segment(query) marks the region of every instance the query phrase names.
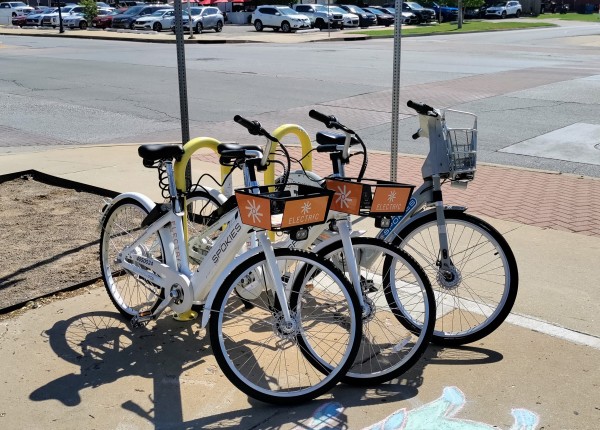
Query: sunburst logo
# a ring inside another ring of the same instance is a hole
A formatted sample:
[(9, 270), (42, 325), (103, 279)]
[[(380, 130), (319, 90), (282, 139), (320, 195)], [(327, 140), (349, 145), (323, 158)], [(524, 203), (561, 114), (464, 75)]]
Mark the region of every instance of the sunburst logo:
[(305, 202), (302, 206), (301, 210), (303, 215), (305, 215), (309, 213), (311, 209), (311, 203), (309, 202)]
[(351, 190), (347, 189), (346, 185), (342, 185), (344, 186), (338, 186), (337, 189), (336, 203), (338, 203), (342, 208), (344, 207), (349, 208), (351, 203), (352, 203), (352, 198), (350, 198), (351, 192)]
[(253, 222), (258, 223), (260, 223), (263, 215), (261, 211), (260, 213), (261, 206), (253, 200), (249, 200), (247, 205), (245, 207), (248, 211), (248, 217), (252, 218)]
[(396, 191), (390, 191), (387, 198), (388, 203), (393, 203), (395, 201), (396, 197)]

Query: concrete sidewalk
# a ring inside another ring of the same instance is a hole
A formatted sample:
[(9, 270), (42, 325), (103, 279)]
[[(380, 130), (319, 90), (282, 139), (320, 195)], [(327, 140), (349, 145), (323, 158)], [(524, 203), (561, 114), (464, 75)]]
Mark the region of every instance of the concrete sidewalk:
[[(0, 395), (0, 426), (7, 429), (36, 428), (52, 429), (239, 428), (341, 428), (360, 429), (376, 423), (397, 412), (388, 422), (389, 428), (458, 429), (492, 428), (479, 423), (501, 428), (600, 429), (600, 320), (600, 305), (595, 299), (600, 270), (600, 237), (593, 197), (600, 180), (498, 166), (480, 165), (475, 180), (466, 191), (449, 190), (445, 196), (453, 203), (469, 203), (471, 213), (482, 215), (503, 233), (515, 252), (520, 272), (520, 290), (514, 310), (507, 323), (486, 339), (461, 349), (430, 349), (426, 358), (400, 379), (370, 390), (341, 386), (319, 400), (294, 408), (278, 408), (252, 401), (232, 386), (220, 371), (210, 351), (207, 335), (196, 323), (178, 323), (166, 316), (142, 330), (133, 331), (121, 321), (100, 284), (88, 289), (82, 295), (53, 302), (0, 322), (0, 359), (5, 364), (0, 381), (5, 388)], [(138, 191), (159, 199), (156, 171), (142, 167), (135, 145), (70, 147), (37, 152), (0, 154), (0, 174), (30, 169), (117, 191)], [(416, 183), (422, 158), (401, 156), (402, 181)], [(369, 176), (380, 176), (389, 170), (389, 153), (369, 153)], [(193, 173), (220, 172), (213, 155), (197, 155), (193, 161)], [(574, 224), (581, 217), (596, 225), (577, 231), (560, 231), (556, 226)], [(558, 202), (566, 199), (571, 207), (569, 219), (558, 209)], [(315, 171), (325, 171), (328, 161), (315, 160)], [(527, 190), (527, 205), (514, 200)], [(552, 196), (557, 203), (542, 204)]]

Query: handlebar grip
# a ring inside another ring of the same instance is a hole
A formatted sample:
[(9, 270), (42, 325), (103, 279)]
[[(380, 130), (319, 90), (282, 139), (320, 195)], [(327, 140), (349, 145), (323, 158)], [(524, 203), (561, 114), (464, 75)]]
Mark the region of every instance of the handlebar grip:
[(255, 135), (259, 135), (262, 127), (260, 123), (256, 121), (250, 121), (244, 118), (239, 115), (235, 115), (233, 119), (237, 123), (241, 125), (246, 128), (249, 132), (250, 134)]
[(413, 109), (418, 113), (422, 115), (437, 116), (433, 107), (423, 103), (418, 103), (411, 100), (410, 99), (407, 103), (408, 107)]
[(311, 110), (310, 109), (309, 114), (310, 117), (323, 123), (329, 128), (331, 128), (333, 123), (337, 122), (337, 120), (335, 116), (330, 115), (326, 115), (315, 110)]

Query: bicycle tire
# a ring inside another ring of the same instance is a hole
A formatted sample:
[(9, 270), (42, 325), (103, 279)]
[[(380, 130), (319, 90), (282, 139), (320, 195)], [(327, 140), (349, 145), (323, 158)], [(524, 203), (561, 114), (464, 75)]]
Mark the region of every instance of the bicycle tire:
[[(163, 293), (161, 288), (125, 270), (117, 263), (118, 255), (124, 248), (132, 243), (144, 233), (147, 227), (142, 227), (142, 222), (149, 213), (140, 202), (132, 198), (126, 198), (117, 202), (107, 210), (103, 220), (100, 243), (100, 268), (105, 287), (113, 304), (122, 315), (130, 318), (142, 312), (151, 310), (157, 301), (162, 300)], [(155, 233), (137, 250), (142, 255), (155, 258), (165, 263), (164, 245), (159, 235)]]
[[(355, 385), (372, 385), (386, 382), (408, 371), (421, 357), (429, 344), (435, 321), (435, 300), (433, 291), (425, 272), (407, 253), (380, 239), (363, 237), (351, 238), (359, 268), (363, 298), (366, 304), (363, 316), (363, 335), (359, 352), (353, 364), (341, 381)], [(321, 257), (332, 261), (344, 274), (348, 273), (341, 240), (328, 245), (318, 252)], [(419, 324), (406, 324), (401, 320), (407, 317), (416, 320)]]
[(436, 323), (431, 342), (445, 346), (455, 346), (474, 342), (487, 336), (499, 327), (509, 314), (516, 299), (518, 287), (518, 269), (514, 255), (509, 245), (499, 232), (483, 220), (460, 211), (445, 209), (445, 214), (450, 256), (459, 272), (456, 278), (456, 283), (448, 283), (441, 278), (436, 264), (439, 251), (436, 215), (434, 211), (409, 223), (400, 231), (392, 243), (411, 254), (426, 272), (436, 295)]
[[(212, 350), (219, 365), (231, 383), (249, 396), (264, 402), (289, 405), (290, 401), (303, 402), (318, 397), (334, 386), (344, 375), (356, 356), (362, 333), (358, 300), (349, 282), (328, 261), (322, 261), (315, 254), (291, 249), (274, 249), (279, 268), (296, 269), (289, 272), (289, 307), (295, 318), (293, 327), (285, 327), (276, 298), (269, 288), (253, 291), (253, 299), (246, 295), (246, 301), (253, 305), (248, 308), (235, 291), (240, 284), (262, 283), (268, 285), (264, 275), (267, 271), (259, 269), (266, 260), (262, 253), (240, 262), (223, 283), (212, 304), (209, 328)], [(314, 367), (314, 355), (328, 362), (329, 367)]]

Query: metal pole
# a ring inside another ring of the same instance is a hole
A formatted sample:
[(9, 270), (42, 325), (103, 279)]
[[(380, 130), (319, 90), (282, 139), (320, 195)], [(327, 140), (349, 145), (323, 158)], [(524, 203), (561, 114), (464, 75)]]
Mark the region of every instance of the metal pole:
[(191, 12), (190, 5), (190, 1), (188, 0), (187, 3), (187, 7), (189, 23), (189, 28), (190, 34), (189, 39), (194, 39), (193, 30), (192, 26), (193, 22)]
[[(175, 0), (174, 2), (176, 43), (179, 87), (180, 103), (180, 108), (182, 135), (182, 145), (190, 140), (188, 105), (186, 77), (184, 38), (182, 19), (182, 7), (181, 0)], [(186, 168), (186, 181), (188, 188), (191, 184), (191, 159)], [(192, 23), (190, 19), (190, 28)]]
[(401, 47), (401, 29), (403, 17), (402, 16), (402, 0), (395, 0), (395, 16), (396, 14), (394, 29), (394, 46), (393, 69), (392, 107), (391, 131), (390, 168), (390, 181), (397, 181), (398, 132), (399, 112), (400, 86)]
[(59, 0), (58, 4), (59, 14), (59, 33), (64, 33), (64, 30), (62, 16), (61, 10), (62, 8), (62, 4)]

